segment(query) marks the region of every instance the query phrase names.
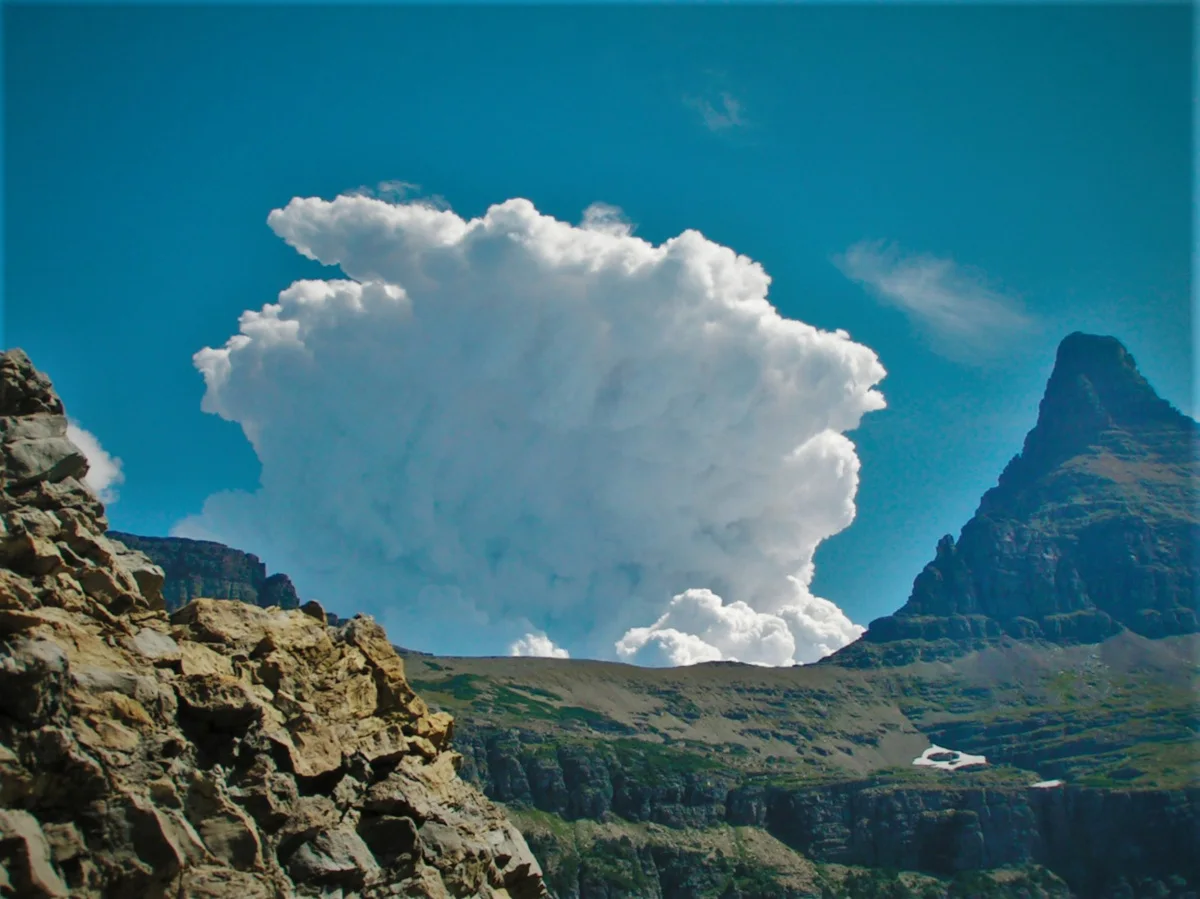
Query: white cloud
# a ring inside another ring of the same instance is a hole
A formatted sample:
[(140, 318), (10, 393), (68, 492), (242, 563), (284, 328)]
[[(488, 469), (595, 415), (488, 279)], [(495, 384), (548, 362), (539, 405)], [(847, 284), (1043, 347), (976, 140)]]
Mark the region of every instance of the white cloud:
[(207, 385), (203, 408), (240, 424), (262, 463), (260, 489), (212, 495), (201, 513), (176, 525), (179, 535), (214, 538), (257, 553), (335, 611), (375, 613), (401, 645), (443, 653), (495, 653), (529, 633), (551, 632), (576, 654), (612, 658), (614, 642), (631, 629), (658, 620), (671, 596), (702, 587), (785, 621), (801, 660), (848, 639), (834, 614), (807, 593), (816, 546), (852, 522), (859, 467), (853, 444), (842, 435), (884, 402), (875, 388), (885, 372), (871, 349), (781, 316), (766, 299), (770, 279), (758, 264), (689, 230), (657, 247), (612, 224), (625, 220), (596, 206), (578, 227), (541, 215), (527, 200), (507, 200), (473, 221), (425, 204), (344, 195), (331, 201), (298, 198), (269, 216), (270, 227), (303, 255), (341, 268), (345, 279), (295, 282), (273, 303), (242, 315), (238, 335), (194, 357)]
[(555, 644), (546, 634), (530, 632), (511, 644), (509, 648), (509, 655), (516, 657), (540, 657), (566, 659), (570, 657), (569, 652)]
[(721, 91), (713, 98), (691, 95), (684, 97), (685, 104), (699, 112), (706, 127), (716, 133), (747, 125), (741, 102), (728, 91)]
[(847, 277), (866, 286), (877, 298), (904, 311), (910, 318), (929, 333), (939, 351), (954, 358), (966, 358), (1000, 349), (1005, 339), (1029, 328), (1033, 321), (1023, 310), (1018, 298), (989, 284), (982, 272), (959, 265), (952, 260), (926, 254), (906, 255), (894, 246), (877, 240), (854, 245), (834, 261)]
[(758, 611), (740, 600), (727, 604), (708, 589), (691, 589), (674, 597), (665, 613), (651, 626), (630, 629), (616, 644), (618, 656), (625, 660), (654, 665), (684, 665), (723, 660), (775, 666), (812, 662), (857, 638), (865, 629), (852, 623), (838, 607), (827, 600), (811, 596), (798, 579), (791, 582), (796, 595), (775, 612)]
[(85, 455), (89, 466), (85, 481), (92, 490), (105, 504), (115, 503), (118, 498), (117, 487), (124, 482), (121, 459), (110, 455), (103, 447), (97, 437), (73, 421), (68, 421), (67, 437)]

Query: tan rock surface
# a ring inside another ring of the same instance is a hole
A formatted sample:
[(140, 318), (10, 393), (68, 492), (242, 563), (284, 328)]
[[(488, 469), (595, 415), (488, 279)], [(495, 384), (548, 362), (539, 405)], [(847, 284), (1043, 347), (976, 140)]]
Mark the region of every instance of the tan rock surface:
[(453, 721), (416, 697), (382, 628), (366, 617), (330, 629), (319, 611), (263, 609), (232, 601), (196, 600), (168, 618), (161, 597), (162, 573), (140, 554), (108, 539), (102, 505), (81, 481), (87, 465), (66, 438), (62, 404), (21, 351), (0, 354), (0, 767), (0, 897), (202, 897), (206, 899), (280, 899), (294, 896), (544, 897), (541, 873), (524, 840), (498, 809), (456, 776), (459, 758), (449, 747)]

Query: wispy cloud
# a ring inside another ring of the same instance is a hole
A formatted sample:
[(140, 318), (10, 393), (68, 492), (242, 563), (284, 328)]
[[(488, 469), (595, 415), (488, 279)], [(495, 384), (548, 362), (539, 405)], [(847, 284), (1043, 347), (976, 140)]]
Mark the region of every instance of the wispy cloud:
[(601, 202), (595, 202), (584, 210), (582, 221), (579, 227), (583, 230), (604, 233), (620, 237), (630, 236), (635, 230), (635, 226), (629, 220), (621, 208), (613, 205)]
[(712, 132), (722, 132), (747, 125), (742, 103), (728, 91), (722, 91), (712, 97), (689, 95), (684, 98), (685, 104), (699, 112), (706, 127)]
[(345, 192), (349, 196), (361, 196), (382, 199), (389, 202), (398, 203), (408, 202), (436, 209), (449, 209), (449, 203), (439, 194), (424, 195), (420, 184), (403, 180), (393, 179), (381, 181), (375, 186), (364, 185)]
[(894, 245), (881, 241), (866, 241), (855, 244), (833, 261), (848, 278), (863, 285), (880, 300), (901, 309), (932, 338), (936, 349), (944, 355), (955, 359), (975, 358), (999, 349), (1006, 340), (1033, 327), (1034, 319), (1024, 311), (1019, 297), (989, 283), (987, 277), (977, 269), (960, 265), (951, 259), (925, 254), (906, 254)]

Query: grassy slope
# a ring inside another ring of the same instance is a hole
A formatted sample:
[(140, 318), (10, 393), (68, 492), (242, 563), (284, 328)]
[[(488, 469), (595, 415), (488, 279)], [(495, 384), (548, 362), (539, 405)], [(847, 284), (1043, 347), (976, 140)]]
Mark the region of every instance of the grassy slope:
[(1193, 636), (1153, 641), (1125, 633), (1099, 646), (1061, 647), (1010, 643), (946, 663), (925, 663), (885, 670), (849, 670), (823, 666), (771, 669), (724, 663), (673, 669), (645, 669), (612, 663), (542, 659), (453, 659), (410, 656), (409, 677), (427, 700), (477, 727), (521, 727), (563, 740), (607, 741), (617, 748), (638, 741), (671, 753), (677, 764), (710, 765), (771, 781), (820, 780), (883, 775), (949, 781), (969, 776), (914, 768), (911, 763), (932, 741), (959, 750), (985, 754), (998, 766), (985, 775), (1027, 784), (1049, 777), (1141, 787), (1177, 788), (1197, 782), (1195, 733), (1200, 727), (1194, 694), (1198, 640)]
[[(1198, 639), (1194, 636), (1152, 641), (1127, 633), (1098, 646), (1068, 647), (1007, 643), (945, 663), (920, 663), (897, 669), (851, 670), (829, 666), (771, 669), (724, 663), (672, 669), (645, 669), (612, 663), (542, 659), (455, 659), (409, 656), (409, 678), (426, 700), (478, 728), (515, 727), (544, 734), (548, 747), (575, 742), (605, 745), (630, 765), (664, 766), (674, 771), (723, 771), (766, 784), (785, 786), (852, 780), (947, 788), (975, 785), (1023, 789), (1038, 781), (1057, 777), (1078, 785), (1170, 789), (1196, 784), (1199, 758), (1194, 735), (1200, 728), (1194, 693)], [(706, 830), (678, 830), (617, 820), (568, 822), (545, 812), (515, 808), (512, 813), (554, 876), (574, 882), (580, 873), (638, 896), (649, 856), (676, 858), (689, 877), (701, 877), (697, 896), (848, 896), (852, 897), (1067, 896), (1063, 883), (1046, 871), (994, 872), (943, 883), (928, 877), (813, 864), (761, 830), (720, 825)], [(989, 757), (990, 767), (947, 773), (911, 765), (931, 742)]]

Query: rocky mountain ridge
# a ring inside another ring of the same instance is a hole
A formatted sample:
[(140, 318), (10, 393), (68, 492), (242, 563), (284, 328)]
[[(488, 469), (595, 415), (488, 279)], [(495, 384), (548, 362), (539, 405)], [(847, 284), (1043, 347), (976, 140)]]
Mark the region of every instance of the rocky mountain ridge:
[(87, 460), (66, 437), (66, 417), (49, 382), (19, 349), (0, 354), (0, 867), (0, 897), (271, 899), (298, 897), (470, 896), (533, 899), (546, 893), (538, 864), (521, 836), (500, 810), (457, 776), (460, 756), (449, 748), (452, 718), (429, 710), (405, 679), (403, 664), (375, 622), (363, 617), (331, 629), (316, 604), (298, 610), (264, 609), (239, 602), (196, 600), (169, 617), (161, 593), (164, 573), (142, 554), (106, 537), (105, 510), (83, 482)]
[(1196, 595), (1200, 518), (1196, 504), (1198, 425), (1159, 396), (1139, 372), (1131, 355), (1116, 338), (1074, 333), (1063, 340), (1039, 410), (1037, 423), (957, 539), (947, 534), (938, 544), (935, 558), (916, 578), (910, 599), (900, 611), (872, 622), (862, 640), (826, 661), (831, 664), (868, 665), (950, 657), (1004, 638), (1043, 640), (1054, 643), (1095, 643), (1126, 630), (1152, 638), (1195, 633), (1200, 629)]

